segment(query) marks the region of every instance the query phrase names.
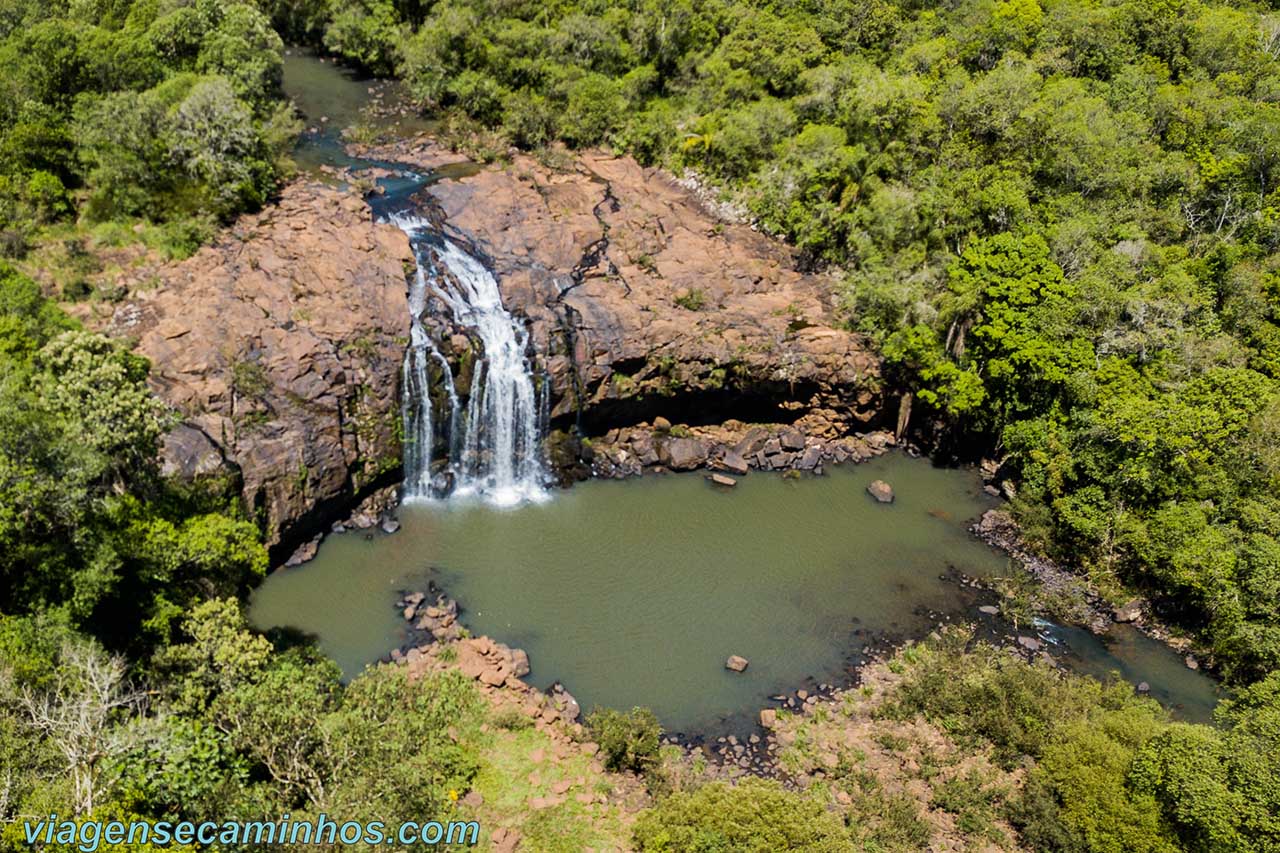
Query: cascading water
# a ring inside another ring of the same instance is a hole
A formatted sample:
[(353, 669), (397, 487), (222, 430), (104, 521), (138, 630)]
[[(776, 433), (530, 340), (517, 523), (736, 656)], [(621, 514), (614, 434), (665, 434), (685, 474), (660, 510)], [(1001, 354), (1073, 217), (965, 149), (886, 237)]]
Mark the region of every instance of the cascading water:
[[(454, 495), (478, 494), (497, 504), (512, 504), (544, 495), (545, 472), (542, 459), (540, 410), (532, 370), (527, 354), (527, 331), (503, 306), (497, 281), (485, 266), (451, 241), (431, 233), (429, 223), (416, 217), (398, 214), (389, 218), (410, 236), (418, 267), (410, 292), (411, 338), (403, 366), (403, 415), (405, 438), (405, 495), (407, 499)], [(474, 365), (465, 413), (460, 403), (449, 365), (421, 322), (431, 292), (446, 304), (457, 324), (473, 330), (484, 350)], [(440, 406), (448, 406), (440, 418), (431, 394), (433, 362), (438, 366), (444, 391)], [(432, 474), (437, 444), (443, 444), (447, 476)]]

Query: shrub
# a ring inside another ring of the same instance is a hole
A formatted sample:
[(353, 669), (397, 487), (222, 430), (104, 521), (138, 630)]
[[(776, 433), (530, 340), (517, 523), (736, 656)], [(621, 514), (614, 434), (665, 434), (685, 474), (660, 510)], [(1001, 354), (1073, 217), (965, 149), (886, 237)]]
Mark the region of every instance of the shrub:
[(657, 757), (660, 744), (661, 729), (658, 720), (649, 709), (637, 707), (626, 713), (611, 709), (596, 709), (588, 716), (587, 725), (592, 735), (600, 745), (607, 767), (614, 770), (630, 770), (636, 772), (643, 772), (652, 766)]
[(716, 851), (755, 851), (802, 850), (814, 853), (841, 853), (855, 849), (840, 819), (815, 799), (785, 790), (778, 782), (749, 778), (736, 785), (711, 783), (691, 793), (674, 793), (637, 819), (634, 836), (638, 850), (665, 853), (712, 853)]

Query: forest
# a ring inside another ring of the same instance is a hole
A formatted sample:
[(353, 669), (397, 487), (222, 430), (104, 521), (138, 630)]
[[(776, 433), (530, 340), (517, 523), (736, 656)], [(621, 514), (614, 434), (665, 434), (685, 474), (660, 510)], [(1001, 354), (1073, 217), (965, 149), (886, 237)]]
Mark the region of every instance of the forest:
[[(160, 475), (156, 447), (175, 417), (147, 389), (148, 363), (69, 317), (64, 303), (113, 297), (83, 284), (92, 246), (144, 245), (174, 259), (188, 256), (240, 212), (261, 208), (294, 172), (288, 155), (303, 125), (280, 89), (285, 44), (310, 46), (374, 75), (398, 77), (452, 146), (482, 162), (502, 160), (513, 147), (551, 158), (557, 146), (607, 148), (700, 181), (759, 228), (795, 246), (805, 267), (833, 274), (846, 323), (871, 338), (886, 359), (885, 385), (914, 394), (913, 430), (943, 458), (998, 457), (1015, 493), (1011, 504), (1028, 540), (1117, 602), (1144, 595), (1164, 621), (1195, 640), (1236, 694), (1220, 708), (1216, 727), (1171, 722), (1152, 702), (992, 656), (923, 647), (894, 704), (1029, 770), (1022, 794), (1005, 805), (1024, 849), (1052, 851), (1280, 851), (1280, 16), (1275, 3), (1186, 0), (563, 0), (0, 0), (0, 657), (0, 849), (24, 849), (16, 818), (46, 815), (184, 817), (308, 813), (448, 815), (476, 773), (484, 714), (471, 683), (446, 677), (410, 681), (386, 666), (343, 684), (335, 665), (297, 637), (251, 632), (240, 605), (269, 567), (261, 528), (229, 487), (187, 489)], [(666, 791), (636, 826), (635, 845), (644, 850), (913, 850), (912, 842), (831, 819), (815, 795), (762, 784)], [(799, 815), (793, 833), (761, 815)], [(35, 283), (50, 268), (55, 290)]]

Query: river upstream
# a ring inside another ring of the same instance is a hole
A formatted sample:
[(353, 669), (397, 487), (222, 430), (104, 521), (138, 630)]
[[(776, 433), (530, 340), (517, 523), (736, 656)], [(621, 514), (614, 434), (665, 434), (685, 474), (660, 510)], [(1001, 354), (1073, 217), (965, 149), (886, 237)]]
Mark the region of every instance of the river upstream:
[[(818, 683), (847, 683), (868, 644), (922, 637), (942, 621), (983, 620), (994, 633), (1012, 630), (977, 612), (978, 594), (956, 582), (959, 575), (986, 579), (1018, 570), (968, 532), (968, 525), (992, 503), (973, 471), (945, 470), (897, 452), (861, 464), (829, 467), (821, 477), (752, 472), (731, 489), (715, 486), (699, 474), (653, 475), (621, 481), (591, 481), (554, 493), (528, 488), (532, 476), (521, 472), (515, 505), (487, 499), (482, 482), (504, 474), (456, 468), (481, 486), (445, 497), (424, 483), (400, 509), (401, 531), (331, 535), (311, 563), (274, 572), (254, 594), (250, 616), (259, 627), (288, 626), (311, 634), (350, 677), (406, 641), (406, 627), (394, 605), (401, 594), (434, 583), (460, 602), (466, 628), (528, 651), (533, 667), (527, 680), (540, 688), (560, 680), (586, 708), (651, 707), (669, 730), (703, 734), (743, 729), (771, 695)], [(1055, 658), (1078, 671), (1150, 683), (1152, 695), (1189, 720), (1207, 720), (1218, 697), (1214, 681), (1185, 667), (1174, 652), (1124, 625), (1103, 639), (1069, 627), (1043, 626), (1039, 635)], [(286, 62), (286, 86), (308, 116), (309, 132), (298, 157), (304, 168), (361, 165), (342, 153), (336, 128), (357, 120), (369, 86), (312, 57), (293, 55)], [(490, 459), (501, 442), (500, 411), (469, 426)], [(878, 504), (865, 489), (876, 478), (892, 483), (897, 500)], [(425, 348), (407, 360), (406, 377), (426, 374), (430, 352)], [(505, 378), (494, 362), (489, 401), (502, 402)], [(509, 390), (516, 416), (524, 404), (515, 361)], [(723, 662), (733, 653), (751, 660), (745, 673), (728, 673)], [(439, 416), (422, 439), (428, 446), (441, 428)], [(406, 424), (420, 422), (407, 405)]]

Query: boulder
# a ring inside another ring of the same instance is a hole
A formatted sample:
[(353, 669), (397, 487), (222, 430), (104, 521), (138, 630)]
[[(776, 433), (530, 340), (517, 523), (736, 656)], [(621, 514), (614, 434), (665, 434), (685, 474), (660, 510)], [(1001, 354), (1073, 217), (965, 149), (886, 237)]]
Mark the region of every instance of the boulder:
[(668, 432), (672, 427), (672, 423), (666, 418), (658, 415), (653, 422), (653, 429), (662, 432)]
[(796, 428), (790, 428), (783, 431), (779, 437), (782, 449), (790, 451), (800, 451), (805, 448), (806, 442), (804, 434)]
[(1142, 599), (1133, 599), (1124, 604), (1117, 607), (1113, 610), (1113, 620), (1119, 623), (1131, 623), (1137, 621), (1142, 615), (1144, 609), (1145, 603)]
[(895, 496), (892, 487), (883, 480), (876, 480), (867, 486), (868, 493), (879, 502), (887, 504), (894, 502)]
[(726, 661), (725, 668), (735, 672), (741, 672), (745, 671), (749, 664), (749, 660), (738, 655), (731, 655)]
[(660, 444), (658, 453), (659, 459), (663, 465), (674, 471), (694, 470), (703, 466), (707, 462), (708, 452), (706, 444), (698, 439), (688, 438), (670, 438)]
[(978, 608), (978, 612), (988, 615), (994, 616), (999, 614), (999, 607), (992, 605), (983, 605)]
[(777, 711), (774, 709), (762, 709), (759, 714), (759, 720), (760, 724), (763, 728), (770, 729), (776, 725), (777, 719)]
[(749, 466), (744, 458), (735, 450), (731, 449), (726, 451), (720, 460), (720, 464), (726, 471), (741, 476), (748, 474), (749, 470)]
[(398, 532), (401, 526), (399, 521), (390, 517), (386, 517), (380, 525), (383, 532), (389, 535)]
[(1139, 694), (1148, 694), (1150, 691), (1150, 686), (1148, 682), (1144, 681), (1137, 685), (1136, 689)]
[(1200, 665), (1197, 659), (1192, 655), (1189, 654), (1185, 656), (1184, 662), (1187, 668), (1193, 670), (1199, 670)]
[(522, 678), (530, 672), (530, 664), (528, 654), (522, 649), (512, 649), (510, 654), (512, 674), (518, 678)]
[(737, 485), (737, 481), (730, 477), (717, 473), (713, 473), (706, 478), (716, 485), (727, 487), (733, 487)]
[(810, 471), (816, 469), (822, 461), (822, 447), (815, 445), (807, 448), (806, 449), (795, 464), (798, 469)]
[(1035, 638), (1023, 635), (1024, 636), (1018, 636), (1017, 641), (1020, 646), (1030, 651), (1038, 651), (1041, 647), (1041, 642)]
[(318, 548), (320, 543), (320, 538), (318, 537), (309, 541), (298, 547), (285, 563), (286, 568), (300, 565), (313, 559), (318, 552)]

